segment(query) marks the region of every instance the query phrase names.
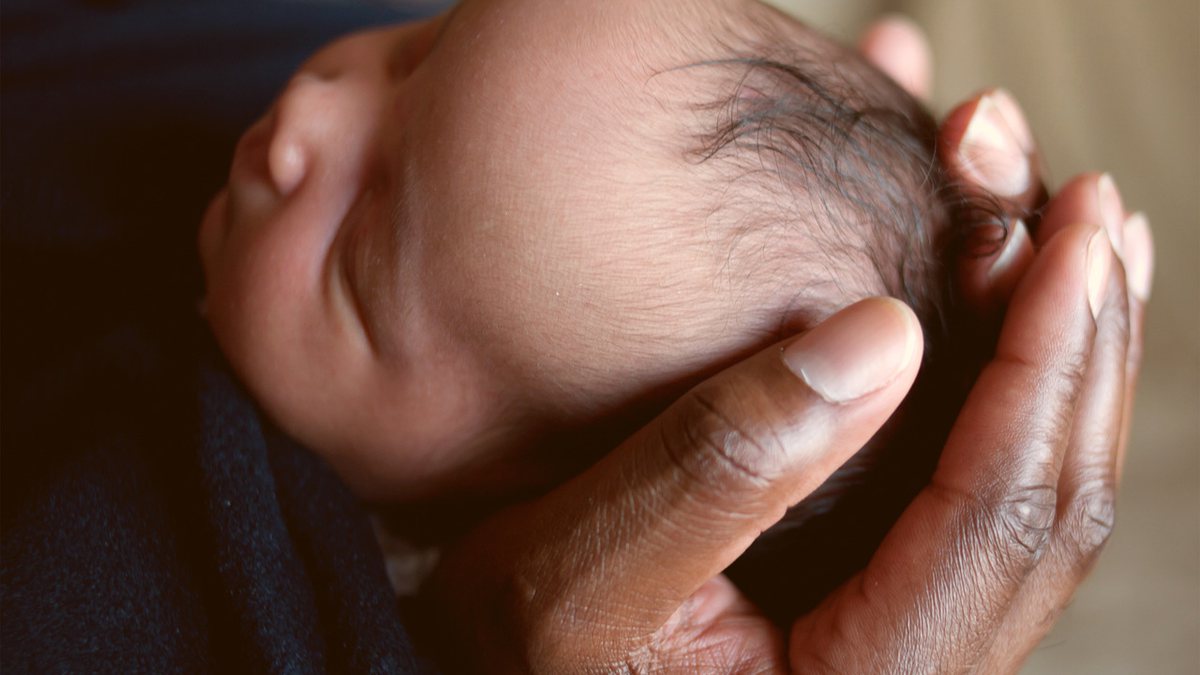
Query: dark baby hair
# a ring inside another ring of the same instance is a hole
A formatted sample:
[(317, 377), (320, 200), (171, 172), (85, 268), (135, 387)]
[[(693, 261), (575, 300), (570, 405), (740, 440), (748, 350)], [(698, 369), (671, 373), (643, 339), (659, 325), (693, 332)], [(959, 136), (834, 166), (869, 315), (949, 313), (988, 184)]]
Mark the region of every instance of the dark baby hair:
[(778, 337), (867, 295), (888, 294), (909, 304), (920, 318), (926, 337), (925, 361), (912, 393), (881, 432), (816, 492), (789, 511), (783, 522), (767, 532), (728, 572), (732, 579), (771, 616), (784, 622), (811, 607), (865, 564), (901, 512), (930, 478), (951, 425), (983, 358), (992, 349), (995, 332), (961, 309), (952, 274), (954, 260), (966, 246), (1000, 246), (1008, 228), (997, 201), (957, 186), (937, 159), (937, 123), (928, 111), (915, 99), (857, 55), (765, 6), (750, 30), (723, 47), (732, 55), (685, 66), (716, 73), (728, 95), (698, 107), (709, 126), (695, 143), (694, 161), (713, 165), (722, 180), (739, 188), (723, 191), (715, 210), (735, 214), (733, 256), (746, 256), (744, 241), (760, 236), (771, 237), (771, 259), (760, 262), (771, 269), (804, 268)]

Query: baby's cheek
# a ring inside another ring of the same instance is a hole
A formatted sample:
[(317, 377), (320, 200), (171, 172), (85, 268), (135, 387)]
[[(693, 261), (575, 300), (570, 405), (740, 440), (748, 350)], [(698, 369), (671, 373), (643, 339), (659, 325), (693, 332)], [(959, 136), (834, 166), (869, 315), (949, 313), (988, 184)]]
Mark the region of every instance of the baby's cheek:
[(329, 392), (335, 380), (337, 365), (346, 359), (334, 326), (327, 315), (319, 281), (313, 277), (312, 253), (269, 223), (233, 222), (219, 255), (210, 262), (206, 313), (217, 341), (238, 376), (264, 408), (281, 422), (315, 417), (325, 398), (311, 392)]

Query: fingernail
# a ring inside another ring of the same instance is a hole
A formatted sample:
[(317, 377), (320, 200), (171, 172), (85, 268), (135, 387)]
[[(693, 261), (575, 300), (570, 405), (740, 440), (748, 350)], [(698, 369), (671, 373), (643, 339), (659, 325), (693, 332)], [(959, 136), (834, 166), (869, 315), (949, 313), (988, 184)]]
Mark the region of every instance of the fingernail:
[(1124, 258), (1127, 283), (1132, 294), (1143, 303), (1148, 300), (1151, 292), (1154, 262), (1153, 257), (1153, 243), (1148, 221), (1144, 213), (1139, 212), (1132, 215), (1123, 225), (1123, 232), (1125, 252)]
[(1034, 148), (1033, 136), (1024, 113), (1016, 101), (1008, 91), (1002, 88), (993, 89), (990, 96), (1003, 117), (1008, 129), (1023, 152), (1027, 154), (1032, 153)]
[(1111, 245), (1108, 236), (1103, 229), (1099, 229), (1090, 238), (1087, 251), (1088, 300), (1094, 319), (1097, 319), (1102, 308), (1111, 262)]
[(1028, 191), (1031, 180), (1031, 168), (1025, 147), (1027, 132), (1020, 131), (1024, 126), (1023, 120), (1015, 130), (997, 101), (1005, 94), (998, 90), (981, 98), (962, 138), (959, 149), (959, 160), (966, 176), (984, 189), (998, 196), (1009, 197), (1020, 195)]
[(1003, 249), (989, 268), (988, 276), (989, 280), (994, 280), (1006, 274), (1016, 261), (1022, 258), (1026, 252), (1032, 253), (1032, 243), (1023, 220), (1015, 220), (1010, 227), (1009, 234)]
[(1114, 250), (1118, 255), (1122, 254), (1123, 248), (1125, 215), (1121, 197), (1113, 179), (1110, 174), (1105, 173), (1100, 178), (1097, 185), (1097, 196), (1100, 214)]
[(836, 314), (785, 349), (783, 355), (786, 365), (823, 399), (833, 404), (853, 401), (885, 387), (910, 365), (922, 350), (920, 326), (911, 310), (901, 302), (890, 298), (872, 298), (858, 303)]

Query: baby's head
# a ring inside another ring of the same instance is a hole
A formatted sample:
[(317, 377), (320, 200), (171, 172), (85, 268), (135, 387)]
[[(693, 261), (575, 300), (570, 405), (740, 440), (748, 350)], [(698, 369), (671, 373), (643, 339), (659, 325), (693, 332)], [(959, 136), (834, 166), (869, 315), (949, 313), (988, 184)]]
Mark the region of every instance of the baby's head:
[[(208, 284), (207, 312), (220, 346), (253, 395), (281, 428), (329, 459), (354, 488), (369, 499), (408, 501), (469, 492), (501, 493), (555, 481), (700, 379), (869, 295), (891, 294), (913, 305), (933, 341), (941, 332), (946, 285), (940, 260), (950, 222), (945, 179), (934, 158), (934, 122), (914, 100), (846, 49), (753, 0), (605, 0), (470, 0), (432, 21), (353, 35), (315, 54), (239, 146), (228, 189), (217, 195), (201, 229), (200, 243)], [(585, 435), (594, 449), (556, 442), (577, 429), (612, 431)]]

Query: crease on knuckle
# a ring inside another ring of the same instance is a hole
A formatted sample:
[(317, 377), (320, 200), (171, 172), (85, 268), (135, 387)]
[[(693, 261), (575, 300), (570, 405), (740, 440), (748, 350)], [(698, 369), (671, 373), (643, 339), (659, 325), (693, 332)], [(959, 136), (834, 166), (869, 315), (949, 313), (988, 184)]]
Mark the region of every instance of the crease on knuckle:
[(738, 421), (738, 417), (726, 412), (727, 406), (720, 398), (697, 389), (691, 394), (692, 402), (680, 421), (678, 438), (672, 438), (668, 430), (664, 430), (662, 441), (672, 462), (691, 479), (704, 484), (711, 483), (716, 475), (731, 476), (740, 484), (753, 488), (760, 488), (769, 484), (780, 470), (786, 455), (781, 438), (766, 428), (756, 429)]
[(1114, 531), (1116, 519), (1116, 496), (1114, 486), (1110, 483), (1096, 483), (1083, 486), (1074, 491), (1067, 503), (1060, 527), (1060, 541), (1065, 544), (1068, 558), (1081, 570), (1089, 569), (1096, 560)]
[(1004, 557), (1017, 576), (1023, 577), (1042, 556), (1050, 540), (1057, 512), (1057, 490), (1054, 485), (1044, 484), (1040, 485), (1021, 485), (1009, 490), (986, 506), (992, 540), (996, 542), (998, 553)]
[(982, 544), (977, 550), (983, 562), (1005, 578), (1016, 581), (1023, 579), (1041, 559), (1050, 542), (1057, 511), (1057, 489), (1051, 485), (1022, 485), (999, 490), (978, 492), (935, 482), (931, 487), (940, 498), (962, 510), (965, 518), (967, 531)]
[(624, 655), (619, 659), (607, 665), (605, 671), (614, 675), (644, 675), (651, 672), (650, 668), (647, 664), (647, 659), (655, 657), (648, 656), (646, 651), (640, 649), (628, 654)]
[(1044, 433), (1054, 438), (1061, 438), (1069, 429), (1074, 416), (1075, 405), (1083, 388), (1092, 358), (1093, 344), (1089, 342), (1082, 345), (1068, 347), (1064, 352), (1045, 357), (1035, 358), (1011, 351), (997, 354), (994, 362), (999, 365), (1026, 373), (1021, 378), (1028, 388), (1027, 399), (1039, 401), (1033, 421), (1040, 419), (1049, 419), (1052, 423), (1046, 426)]
[(1093, 346), (1092, 340), (1085, 340), (1078, 344), (1064, 345), (1064, 352), (1046, 354), (1035, 356), (1012, 350), (1003, 351), (996, 354), (994, 362), (1036, 374), (1039, 381), (1061, 383), (1067, 383), (1072, 389), (1077, 389), (1085, 377)]
[(660, 635), (652, 635), (646, 641), (624, 654), (604, 671), (629, 675), (648, 675), (652, 673), (670, 672), (671, 664), (678, 660), (678, 655), (674, 653), (676, 649)]

